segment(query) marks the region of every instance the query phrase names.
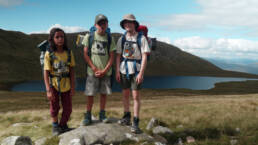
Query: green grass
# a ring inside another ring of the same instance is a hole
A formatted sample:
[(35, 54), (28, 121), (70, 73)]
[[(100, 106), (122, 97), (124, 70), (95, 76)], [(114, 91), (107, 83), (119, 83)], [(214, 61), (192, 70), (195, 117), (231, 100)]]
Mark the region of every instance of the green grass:
[[(152, 117), (159, 119), (159, 124), (169, 127), (175, 134), (171, 136), (163, 135), (169, 142), (169, 144), (173, 144), (181, 137), (185, 143), (186, 136), (194, 136), (197, 145), (211, 145), (215, 144), (226, 145), (230, 144), (231, 139), (233, 138), (237, 139), (239, 144), (244, 145), (255, 145), (258, 140), (258, 94), (242, 94), (238, 95), (232, 94), (227, 94), (214, 95), (201, 92), (194, 94), (172, 90), (142, 90), (141, 94), (142, 102), (140, 127), (146, 132), (145, 128), (147, 124)], [(0, 103), (1, 110), (0, 127), (0, 140), (12, 135), (17, 135), (30, 136), (34, 141), (43, 137), (50, 137), (49, 142), (58, 142), (58, 138), (51, 138), (51, 119), (49, 113), (48, 102), (46, 101), (44, 93), (26, 93), (0, 92), (1, 96)], [(82, 120), (86, 102), (85, 97), (81, 91), (73, 97), (73, 111), (69, 125), (72, 127), (78, 127)], [(121, 97), (121, 93), (114, 93), (112, 96), (108, 97), (107, 110), (108, 116), (120, 118), (123, 114)], [(99, 97), (96, 97), (93, 110), (93, 114), (98, 114), (99, 108)], [(16, 123), (29, 123), (25, 126), (12, 126)], [(120, 144), (140, 144), (129, 141), (126, 141)], [(179, 124), (184, 127), (178, 128)], [(235, 131), (238, 127), (240, 131)]]
[(56, 135), (55, 137), (48, 138), (44, 144), (45, 145), (58, 145), (59, 141), (59, 139)]

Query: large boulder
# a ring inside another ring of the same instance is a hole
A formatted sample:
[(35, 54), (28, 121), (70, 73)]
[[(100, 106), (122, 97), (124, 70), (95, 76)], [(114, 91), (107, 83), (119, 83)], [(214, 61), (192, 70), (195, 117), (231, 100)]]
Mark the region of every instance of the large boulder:
[(135, 134), (131, 133), (130, 128), (131, 127), (126, 126), (122, 126), (116, 123), (117, 121), (118, 120), (113, 118), (109, 120), (112, 122), (107, 124), (94, 121), (92, 125), (88, 126), (80, 126), (80, 127), (69, 132), (63, 134), (59, 136), (60, 140), (59, 145), (70, 145), (75, 144), (82, 145), (103, 144), (114, 144), (129, 140), (132, 140), (137, 142), (142, 141), (153, 141), (152, 137), (144, 133), (139, 134)]

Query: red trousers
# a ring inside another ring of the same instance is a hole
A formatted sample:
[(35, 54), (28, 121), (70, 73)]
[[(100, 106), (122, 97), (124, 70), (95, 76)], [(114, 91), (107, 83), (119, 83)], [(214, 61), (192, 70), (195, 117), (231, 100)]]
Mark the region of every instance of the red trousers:
[(59, 95), (58, 91), (54, 88), (52, 88), (53, 93), (54, 97), (55, 98), (51, 101), (50, 102), (50, 113), (52, 117), (57, 117), (58, 115), (58, 111), (59, 113), (60, 107), (59, 98), (61, 98), (61, 101), (63, 109), (61, 120), (60, 119), (59, 125), (63, 126), (64, 125), (68, 122), (69, 119), (72, 112), (72, 100), (70, 95), (70, 91), (64, 92), (63, 91), (59, 97)]

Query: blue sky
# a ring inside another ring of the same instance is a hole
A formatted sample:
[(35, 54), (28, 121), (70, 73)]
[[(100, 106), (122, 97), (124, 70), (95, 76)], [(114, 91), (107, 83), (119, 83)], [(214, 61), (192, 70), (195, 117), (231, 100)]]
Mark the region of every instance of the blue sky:
[(100, 13), (105, 14), (109, 19), (109, 26), (113, 32), (123, 32), (119, 24), (122, 19), (123, 15), (130, 13), (134, 13), (139, 23), (149, 26), (149, 36), (156, 37), (161, 41), (167, 42), (195, 55), (203, 57), (230, 59), (249, 59), (258, 60), (258, 1), (252, 0), (173, 0), (162, 0), (158, 1), (152, 0), (132, 0), (128, 1), (112, 0), (100, 0), (96, 1), (84, 0), (6, 0), (0, 0), (0, 28), (6, 30), (20, 31), (28, 34), (33, 33), (47, 33), (52, 27), (57, 26), (61, 27), (67, 32), (71, 32), (86, 31), (93, 25), (95, 16)]

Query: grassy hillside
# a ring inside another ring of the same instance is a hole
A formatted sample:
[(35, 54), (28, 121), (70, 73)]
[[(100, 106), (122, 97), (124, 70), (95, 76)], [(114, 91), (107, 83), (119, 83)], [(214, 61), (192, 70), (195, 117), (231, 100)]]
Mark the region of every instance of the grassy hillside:
[[(1, 50), (0, 57), (0, 88), (9, 87), (7, 86), (21, 81), (32, 80), (37, 80), (42, 79), (40, 66), (39, 61), (40, 50), (35, 47), (49, 36), (46, 34), (37, 34), (27, 35), (20, 32), (0, 30), (0, 49)], [(158, 42), (156, 50), (151, 54), (151, 59), (148, 64), (146, 75), (153, 75), (157, 76), (164, 75), (179, 75), (202, 76), (220, 76), (243, 77), (258, 77), (255, 75), (251, 75), (243, 73), (233, 72), (229, 71), (225, 71), (219, 68), (207, 61), (198, 57), (182, 51), (178, 48), (168, 44), (162, 42)], [(79, 48), (75, 46), (76, 37), (78, 33), (74, 33), (72, 34), (68, 34), (68, 45), (73, 51), (75, 55), (76, 63), (76, 77), (85, 77), (85, 69), (86, 67), (83, 58), (83, 48)], [(116, 42), (120, 35), (122, 34), (113, 34)], [(79, 33), (84, 35), (85, 33)]]

